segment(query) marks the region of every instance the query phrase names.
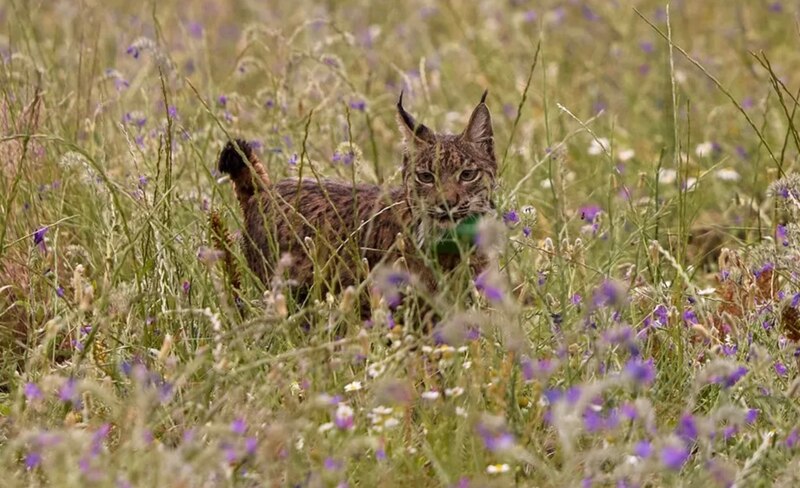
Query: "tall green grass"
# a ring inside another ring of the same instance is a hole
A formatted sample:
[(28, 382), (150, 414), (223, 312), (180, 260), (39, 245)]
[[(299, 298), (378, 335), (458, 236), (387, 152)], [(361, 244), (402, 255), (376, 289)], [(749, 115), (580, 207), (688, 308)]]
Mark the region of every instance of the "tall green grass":
[[(794, 173), (800, 148), (796, 114), (800, 70), (794, 9), (788, 2), (523, 2), (223, 2), (8, 2), (0, 4), (0, 128), (0, 345), (0, 461), (6, 486), (631, 486), (794, 486), (798, 463), (796, 342), (800, 337), (797, 288), (800, 186)], [(501, 166), (498, 222), (482, 231), (498, 247), (494, 270), (477, 281), (442, 276), (442, 295), (417, 297), (435, 303), (442, 320), (435, 332), (423, 331), (416, 307), (389, 308), (386, 298), (394, 285), (377, 274), (361, 286), (371, 293), (372, 320), (362, 323), (354, 290), (329, 295), (319, 286), (303, 308), (294, 303), (282, 279), (264, 287), (249, 273), (236, 245), (232, 266), (219, 252), (210, 216), (217, 215), (235, 234), (242, 221), (230, 184), (214, 169), (218, 152), (231, 135), (254, 140), (272, 178), (303, 175), (399, 185), (400, 135), (393, 118), (397, 96), (404, 89), (409, 111), (432, 129), (458, 131), (487, 87)]]

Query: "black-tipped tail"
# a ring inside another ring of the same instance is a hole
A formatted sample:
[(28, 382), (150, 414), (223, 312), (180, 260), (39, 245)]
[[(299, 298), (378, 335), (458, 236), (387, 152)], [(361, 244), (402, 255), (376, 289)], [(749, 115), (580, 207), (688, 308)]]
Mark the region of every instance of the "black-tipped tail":
[(219, 157), (218, 168), (220, 172), (228, 174), (234, 179), (241, 174), (243, 170), (249, 170), (243, 155), (252, 163), (254, 159), (253, 149), (249, 143), (241, 139), (236, 139), (233, 141), (228, 142), (222, 151)]
[(234, 184), (238, 199), (244, 207), (249, 198), (259, 191), (265, 188), (270, 182), (266, 171), (250, 144), (240, 138), (227, 143), (220, 154), (218, 164), (219, 172), (229, 174)]

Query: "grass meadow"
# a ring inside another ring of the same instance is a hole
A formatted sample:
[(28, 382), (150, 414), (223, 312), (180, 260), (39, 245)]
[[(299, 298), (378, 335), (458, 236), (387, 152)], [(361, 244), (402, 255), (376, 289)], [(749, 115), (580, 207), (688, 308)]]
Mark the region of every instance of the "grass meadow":
[[(800, 179), (798, 175), (800, 60), (797, 2), (761, 0), (697, 1), (461, 0), (191, 1), (1, 0), (0, 7), (0, 459), (3, 486), (192, 487), (219, 486), (378, 487), (404, 486), (501, 487), (798, 486), (800, 475), (798, 348), (800, 337)], [(459, 131), (487, 88), (499, 165), (498, 220), (481, 228), (495, 267), (479, 281), (442, 275), (439, 294), (425, 297), (442, 317), (435, 331), (422, 330), (414, 306), (389, 307), (399, 292), (414, 298), (419, 290), (376, 273), (360, 287), (370, 291), (371, 319), (360, 319), (357, 290), (328, 294), (317, 288), (304, 307), (294, 303), (283, 278), (263, 286), (248, 270), (236, 242), (243, 221), (230, 182), (215, 170), (216, 157), (229, 136), (252, 140), (272, 178), (312, 174), (355, 181), (400, 184), (401, 136), (395, 121), (395, 102), (403, 89), (407, 111), (436, 130)]]

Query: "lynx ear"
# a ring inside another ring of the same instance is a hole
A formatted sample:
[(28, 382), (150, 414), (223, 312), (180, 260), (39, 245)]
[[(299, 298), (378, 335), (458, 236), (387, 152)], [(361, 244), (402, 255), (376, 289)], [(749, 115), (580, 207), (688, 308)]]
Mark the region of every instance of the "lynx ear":
[(468, 124), (462, 135), (466, 141), (481, 145), (487, 152), (493, 151), (493, 133), (491, 116), (485, 101), (488, 91), (487, 89), (484, 93), (479, 104), (474, 110), (471, 116)]
[(435, 136), (429, 128), (422, 124), (417, 124), (414, 118), (404, 110), (402, 105), (403, 95), (402, 90), (397, 105), (397, 114), (398, 124), (404, 136), (405, 144), (407, 149), (412, 145), (418, 148), (424, 146), (435, 143)]

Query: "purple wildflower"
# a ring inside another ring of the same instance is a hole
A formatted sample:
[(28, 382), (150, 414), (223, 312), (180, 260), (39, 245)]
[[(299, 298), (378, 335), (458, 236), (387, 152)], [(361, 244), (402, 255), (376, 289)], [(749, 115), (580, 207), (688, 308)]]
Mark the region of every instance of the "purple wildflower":
[(781, 242), (784, 247), (787, 247), (789, 244), (787, 229), (785, 225), (779, 224), (776, 229), (776, 239)]
[(667, 307), (662, 304), (657, 305), (653, 311), (653, 315), (658, 323), (663, 326), (666, 326), (668, 323), (669, 312)]
[(73, 378), (68, 378), (62, 385), (59, 390), (59, 398), (64, 402), (71, 403), (74, 407), (79, 409), (81, 404), (79, 392), (77, 390), (76, 380)]
[(350, 101), (349, 105), (353, 110), (364, 111), (366, 107), (366, 103), (365, 101), (360, 99), (358, 99)]
[(676, 429), (676, 434), (682, 439), (687, 442), (692, 442), (698, 438), (698, 430), (695, 418), (689, 413), (687, 413), (682, 416)]
[(223, 94), (224, 95), (220, 95), (217, 99), (218, 104), (223, 107), (226, 107), (227, 105), (228, 100), (227, 96)]
[(797, 446), (800, 441), (800, 433), (796, 427), (788, 435), (784, 442), (787, 447), (791, 449)]
[(581, 219), (585, 220), (589, 223), (593, 223), (599, 214), (602, 213), (602, 209), (598, 206), (594, 205), (589, 205), (580, 208)]
[(193, 21), (188, 23), (187, 29), (191, 37), (198, 39), (202, 37), (203, 31), (203, 25), (198, 22)]
[(753, 271), (753, 275), (758, 279), (761, 275), (774, 269), (774, 264), (770, 263), (765, 263), (760, 269), (756, 270)]
[(698, 319), (695, 312), (691, 309), (686, 309), (683, 314), (683, 320), (685, 325), (695, 325), (699, 323)]
[(637, 443), (634, 447), (634, 454), (641, 458), (648, 458), (652, 453), (652, 446), (650, 442), (646, 440), (642, 440)]
[(496, 452), (508, 450), (514, 445), (515, 441), (514, 436), (510, 433), (504, 430), (497, 431), (499, 430), (489, 427), (482, 422), (477, 425), (476, 430), (483, 440), (486, 449), (492, 452)]
[(532, 232), (531, 228), (528, 226), (524, 226), (522, 230), (523, 235), (527, 238), (531, 236)]
[(787, 368), (784, 364), (780, 362), (777, 362), (774, 364), (774, 368), (776, 372), (779, 376), (786, 376), (788, 372)]
[(49, 227), (45, 226), (35, 231), (33, 235), (33, 240), (35, 245), (37, 245), (42, 252), (46, 252), (47, 249), (45, 243), (45, 235)]
[(634, 403), (626, 402), (620, 406), (620, 411), (624, 417), (630, 420), (634, 420), (639, 416), (638, 411)]
[(513, 209), (508, 210), (503, 216), (503, 221), (508, 225), (514, 225), (520, 222), (519, 214)]
[(740, 366), (730, 374), (721, 378), (719, 382), (722, 383), (723, 387), (728, 388), (733, 386), (742, 378), (746, 375), (748, 371), (746, 367)]
[(738, 350), (738, 344), (734, 344), (730, 345), (726, 344), (723, 344), (721, 349), (724, 356), (730, 356), (735, 355)]
[(254, 437), (247, 437), (245, 440), (245, 450), (248, 455), (254, 455), (256, 451), (258, 446), (258, 442), (256, 438)]
[(140, 50), (137, 46), (133, 45), (132, 45), (127, 48), (126, 53), (127, 54), (131, 56), (135, 59), (138, 59), (140, 55)]
[(759, 414), (759, 410), (757, 409), (749, 409), (746, 414), (745, 417), (745, 422), (748, 424), (754, 424), (757, 419)]
[(648, 386), (653, 383), (655, 376), (654, 360), (652, 358), (646, 361), (642, 361), (641, 359), (632, 359), (625, 365), (625, 374), (638, 384), (644, 386)]
[(24, 395), (28, 400), (33, 401), (41, 399), (43, 395), (41, 389), (34, 383), (29, 382), (25, 384), (23, 391)]
[(327, 457), (324, 461), (324, 466), (326, 470), (331, 471), (337, 471), (341, 469), (343, 464), (339, 461), (331, 457)]
[(188, 295), (191, 289), (191, 283), (187, 280), (185, 280), (182, 285), (182, 287), (183, 293)]
[(616, 306), (621, 300), (621, 292), (618, 286), (613, 282), (609, 280), (605, 280), (594, 292), (592, 301), (595, 308), (600, 308), (608, 306)]
[(41, 464), (42, 458), (41, 453), (34, 451), (30, 451), (32, 452), (27, 453), (25, 457), (25, 462), (26, 468), (30, 470), (35, 468)]
[(665, 446), (661, 451), (661, 458), (662, 464), (669, 469), (676, 471), (679, 471), (688, 459), (690, 454), (687, 448), (683, 446)]
[(496, 302), (501, 302), (503, 299), (503, 291), (498, 287), (490, 283), (489, 274), (488, 272), (484, 271), (476, 278), (474, 282), (477, 290), (483, 294), (489, 301)]

